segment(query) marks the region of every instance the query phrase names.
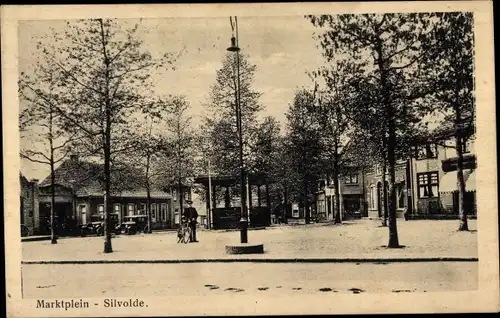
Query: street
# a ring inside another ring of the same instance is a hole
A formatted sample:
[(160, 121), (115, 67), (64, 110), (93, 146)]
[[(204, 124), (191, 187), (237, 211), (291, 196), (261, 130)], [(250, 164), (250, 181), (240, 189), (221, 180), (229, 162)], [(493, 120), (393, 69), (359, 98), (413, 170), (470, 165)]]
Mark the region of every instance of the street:
[(244, 293), (251, 294), (260, 293), (285, 295), (295, 293), (318, 293), (430, 292), (471, 290), (477, 288), (477, 262), (454, 262), (424, 263), (391, 263), (385, 264), (357, 263), (329, 263), (315, 264), (293, 263), (284, 264), (250, 263), (201, 263), (179, 264), (117, 264), (23, 265), (23, 286), (25, 298), (125, 297), (166, 296), (199, 296), (217, 294)]

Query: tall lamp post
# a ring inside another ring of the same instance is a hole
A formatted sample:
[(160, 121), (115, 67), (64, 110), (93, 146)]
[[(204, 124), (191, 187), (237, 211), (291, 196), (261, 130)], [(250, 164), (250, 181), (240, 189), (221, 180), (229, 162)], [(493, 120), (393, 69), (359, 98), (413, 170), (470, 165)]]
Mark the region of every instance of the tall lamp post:
[(234, 17), (234, 25), (232, 17), (230, 20), (233, 32), (233, 36), (231, 38), (231, 46), (226, 50), (230, 52), (235, 52), (236, 56), (236, 78), (235, 101), (235, 106), (237, 126), (237, 130), (239, 145), (240, 176), (241, 217), (240, 220), (240, 243), (248, 243), (248, 217), (246, 199), (246, 176), (243, 158), (243, 147), (242, 124), (242, 118), (240, 98), (240, 64), (239, 55), (240, 49), (238, 45), (238, 28), (237, 17)]

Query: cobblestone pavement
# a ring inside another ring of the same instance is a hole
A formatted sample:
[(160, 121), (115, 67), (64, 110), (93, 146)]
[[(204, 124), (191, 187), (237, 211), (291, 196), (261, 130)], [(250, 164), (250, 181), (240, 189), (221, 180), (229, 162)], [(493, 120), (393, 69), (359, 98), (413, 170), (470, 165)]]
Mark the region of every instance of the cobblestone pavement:
[[(457, 232), (458, 220), (420, 220), (410, 221), (398, 220), (399, 243), (406, 247), (398, 249), (389, 249), (382, 247), (388, 243), (388, 227), (380, 227), (380, 221), (360, 220), (346, 223), (340, 226), (331, 224), (315, 224), (311, 225), (274, 227), (262, 230), (251, 230), (248, 235), (250, 243), (264, 243), (265, 254), (246, 255), (243, 257), (256, 259), (283, 258), (323, 258), (327, 257), (358, 258), (397, 258), (420, 257), (477, 257), (477, 232), (475, 219), (469, 222), (470, 232)], [(103, 237), (74, 238), (60, 239), (57, 245), (51, 245), (49, 241), (26, 242), (22, 243), (23, 261), (50, 260), (161, 260), (169, 259), (178, 260), (222, 258), (237, 258), (242, 256), (225, 254), (225, 244), (239, 243), (239, 231), (207, 231), (199, 230), (198, 235), (199, 243), (185, 244), (176, 244), (176, 232), (158, 232), (146, 235), (119, 236), (112, 239), (114, 253), (103, 254)]]
[(238, 294), (279, 295), (283, 296), (300, 294), (304, 295), (322, 293), (416, 293), (446, 291), (460, 291), (477, 289), (477, 262), (442, 262), (440, 263), (417, 263), (357, 264), (353, 263), (335, 264), (306, 264), (302, 263), (280, 264), (256, 263), (201, 263), (179, 264), (73, 264), (23, 265), (23, 290), (25, 298), (125, 297), (172, 296), (193, 296)]

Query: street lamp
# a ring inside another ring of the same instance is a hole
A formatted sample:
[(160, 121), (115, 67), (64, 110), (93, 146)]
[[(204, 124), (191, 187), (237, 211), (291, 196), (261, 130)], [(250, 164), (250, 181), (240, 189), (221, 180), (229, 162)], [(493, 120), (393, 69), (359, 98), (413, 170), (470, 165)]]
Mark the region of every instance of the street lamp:
[(240, 176), (241, 217), (240, 220), (240, 239), (241, 243), (248, 243), (248, 217), (246, 199), (246, 176), (244, 167), (243, 154), (242, 122), (240, 96), (240, 64), (239, 55), (240, 49), (238, 46), (238, 30), (237, 17), (234, 17), (234, 26), (231, 18), (231, 26), (234, 32), (231, 38), (231, 46), (226, 50), (230, 52), (235, 52), (236, 56), (236, 75), (235, 106), (237, 126), (237, 130), (239, 145)]

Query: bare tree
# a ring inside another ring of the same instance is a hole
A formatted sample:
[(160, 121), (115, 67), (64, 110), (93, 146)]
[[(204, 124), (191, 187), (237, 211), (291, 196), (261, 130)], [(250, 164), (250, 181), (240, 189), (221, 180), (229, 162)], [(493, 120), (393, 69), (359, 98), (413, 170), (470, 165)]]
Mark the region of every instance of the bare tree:
[(169, 53), (154, 59), (150, 53), (142, 49), (143, 42), (137, 38), (138, 23), (128, 26), (129, 21), (120, 22), (108, 19), (90, 19), (92, 20), (67, 21), (63, 33), (54, 32), (40, 41), (39, 46), (44, 47), (48, 41), (55, 44), (56, 51), (50, 52), (44, 48), (42, 52), (60, 74), (63, 85), (59, 96), (66, 106), (67, 112), (58, 107), (54, 108), (62, 118), (69, 133), (75, 134), (80, 138), (79, 147), (86, 150), (87, 155), (96, 157), (104, 162), (104, 230), (105, 234), (104, 253), (112, 253), (111, 236), (109, 222), (112, 162), (113, 156), (130, 150), (135, 146), (129, 137), (131, 133), (129, 124), (135, 111), (148, 107), (152, 103), (145, 96), (151, 96), (154, 85), (151, 80), (151, 70), (161, 68), (165, 65), (172, 64), (176, 57)]
[[(57, 235), (56, 230), (58, 226), (55, 214), (55, 166), (64, 160), (71, 151), (71, 145), (76, 139), (74, 134), (68, 134), (64, 131), (61, 113), (66, 110), (59, 98), (60, 89), (62, 84), (60, 74), (49, 61), (41, 61), (35, 67), (32, 78), (22, 73), (19, 82), (19, 93), (22, 107), (20, 113), (21, 146), (20, 157), (33, 162), (50, 166), (51, 187), (50, 221), (51, 241), (52, 245), (57, 243)], [(34, 149), (33, 144), (39, 145)]]

